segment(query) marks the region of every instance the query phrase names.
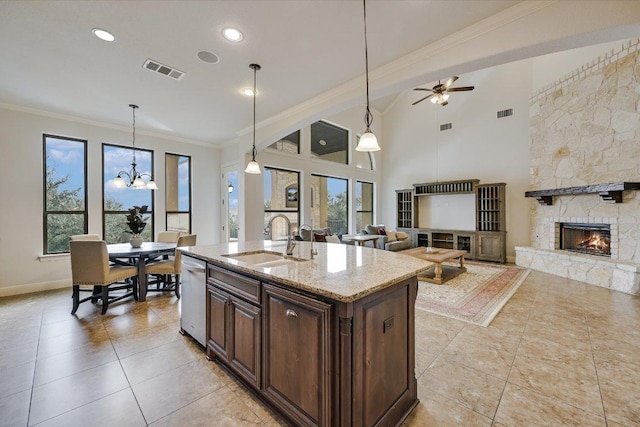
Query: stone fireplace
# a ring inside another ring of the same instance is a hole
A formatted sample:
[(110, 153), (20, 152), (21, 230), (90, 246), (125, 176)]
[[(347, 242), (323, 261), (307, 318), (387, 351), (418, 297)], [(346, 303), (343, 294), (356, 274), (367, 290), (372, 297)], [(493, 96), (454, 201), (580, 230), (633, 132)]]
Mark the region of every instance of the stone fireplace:
[(536, 198), (538, 203), (532, 200), (531, 211), (530, 246), (516, 247), (516, 263), (521, 266), (636, 295), (640, 294), (640, 185), (640, 95), (636, 88), (640, 80), (639, 39), (635, 39), (569, 74), (533, 95), (530, 102), (531, 156), (530, 182), (532, 191), (527, 192), (527, 196)]

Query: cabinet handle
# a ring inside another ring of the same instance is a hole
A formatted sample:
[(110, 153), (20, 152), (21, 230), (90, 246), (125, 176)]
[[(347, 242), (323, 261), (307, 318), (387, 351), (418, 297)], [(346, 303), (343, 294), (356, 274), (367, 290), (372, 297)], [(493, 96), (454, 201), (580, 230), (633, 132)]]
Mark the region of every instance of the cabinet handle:
[(293, 310), (291, 309), (287, 309), (285, 313), (287, 317), (293, 318), (297, 318), (298, 317), (297, 313)]

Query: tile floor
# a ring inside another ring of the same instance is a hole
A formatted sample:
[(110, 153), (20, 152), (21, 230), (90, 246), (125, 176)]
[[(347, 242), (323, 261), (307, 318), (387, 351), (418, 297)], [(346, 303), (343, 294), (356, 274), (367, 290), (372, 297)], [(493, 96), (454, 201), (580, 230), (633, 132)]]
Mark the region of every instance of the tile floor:
[[(624, 426), (640, 425), (640, 298), (537, 272), (533, 272), (487, 329), (418, 310), (416, 322), (416, 370), (420, 403), (407, 420), (405, 426), (529, 426), (533, 425)], [(185, 426), (208, 425), (224, 426), (279, 425), (284, 424), (214, 363), (206, 361), (204, 353), (189, 339), (179, 335), (179, 303), (168, 295), (149, 296), (147, 303), (124, 302), (110, 307), (108, 313), (101, 317), (98, 307), (83, 303), (76, 316), (70, 316), (70, 289), (0, 299), (0, 426)]]

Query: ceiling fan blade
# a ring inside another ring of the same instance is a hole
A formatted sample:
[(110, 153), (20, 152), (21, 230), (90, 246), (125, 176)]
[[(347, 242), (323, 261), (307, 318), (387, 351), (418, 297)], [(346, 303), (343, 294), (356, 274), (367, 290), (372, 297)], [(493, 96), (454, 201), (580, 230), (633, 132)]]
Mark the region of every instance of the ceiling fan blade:
[(431, 94), (425, 97), (420, 99), (412, 104), (413, 105), (415, 105), (433, 96), (433, 94)]
[(446, 89), (458, 79), (458, 76), (451, 76), (443, 85), (443, 87)]
[(468, 86), (464, 87), (459, 87), (451, 88), (447, 89), (448, 92), (465, 91), (469, 91), (474, 90), (475, 87), (473, 86)]
[(415, 88), (412, 90), (421, 91), (433, 91), (432, 89), (428, 88)]

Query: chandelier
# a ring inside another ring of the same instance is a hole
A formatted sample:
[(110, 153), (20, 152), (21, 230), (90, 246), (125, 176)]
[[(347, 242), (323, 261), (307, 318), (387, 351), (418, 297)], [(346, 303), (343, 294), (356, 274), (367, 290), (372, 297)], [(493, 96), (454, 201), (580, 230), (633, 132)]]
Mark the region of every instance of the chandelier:
[(366, 127), (365, 133), (362, 134), (355, 149), (357, 151), (379, 151), (380, 149), (376, 137), (370, 129), (373, 118), (369, 105), (369, 87), (368, 64), (367, 28), (366, 7), (366, 0), (363, 0), (364, 22), (365, 59), (366, 89), (366, 110), (364, 119)]
[[(136, 189), (146, 189), (157, 190), (158, 188), (152, 177), (149, 173), (141, 173), (136, 170), (137, 163), (136, 162), (135, 133), (135, 110), (140, 107), (133, 104), (129, 104), (133, 112), (133, 159), (131, 165), (132, 167), (130, 171), (120, 171), (112, 183), (114, 187), (121, 188), (130, 187)], [(149, 181), (145, 182), (142, 176), (149, 177)], [(124, 177), (128, 178), (125, 181)]]

